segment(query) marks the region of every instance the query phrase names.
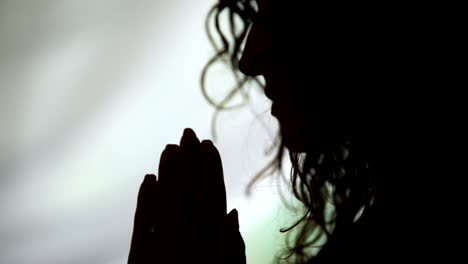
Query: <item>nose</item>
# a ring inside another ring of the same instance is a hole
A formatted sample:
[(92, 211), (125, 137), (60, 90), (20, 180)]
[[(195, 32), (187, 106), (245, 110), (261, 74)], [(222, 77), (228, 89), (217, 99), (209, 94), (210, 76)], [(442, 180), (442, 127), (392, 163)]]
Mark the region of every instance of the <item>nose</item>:
[(268, 78), (274, 74), (271, 73), (272, 69), (271, 65), (272, 63), (272, 38), (271, 33), (258, 23), (254, 23), (247, 37), (246, 43), (238, 66), (239, 70), (245, 75), (255, 77), (261, 75), (264, 77), (266, 82), (265, 87), (265, 95), (271, 100), (273, 100), (274, 95), (270, 84)]
[(260, 71), (259, 66), (252, 57), (252, 55), (247, 53), (244, 49), (244, 51), (241, 58), (239, 62), (239, 66), (238, 67), (241, 72), (246, 75), (254, 77), (260, 75), (261, 73), (261, 69)]
[(238, 67), (241, 72), (246, 75), (251, 76), (265, 75), (266, 64), (269, 59), (269, 55), (271, 52), (271, 45), (270, 40), (266, 31), (261, 26), (256, 23), (254, 23), (251, 28), (247, 38), (241, 58)]

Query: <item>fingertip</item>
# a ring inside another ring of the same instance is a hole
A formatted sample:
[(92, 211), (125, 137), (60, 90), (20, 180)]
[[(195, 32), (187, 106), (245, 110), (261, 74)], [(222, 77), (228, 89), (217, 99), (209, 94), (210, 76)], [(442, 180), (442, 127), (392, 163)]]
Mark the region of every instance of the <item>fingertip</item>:
[(217, 156), (219, 156), (219, 152), (211, 140), (203, 140), (200, 145), (200, 146), (203, 151), (208, 153), (217, 154)]
[(167, 144), (165, 148), (161, 154), (160, 161), (161, 162), (163, 163), (169, 161), (169, 160), (172, 161), (175, 159), (178, 152), (180, 148), (178, 145), (174, 144)]
[(146, 174), (144, 178), (144, 182), (147, 183), (151, 183), (156, 182), (156, 176), (153, 174)]
[(194, 136), (196, 135), (194, 131), (193, 130), (193, 129), (186, 127), (188, 128), (185, 128), (183, 132), (183, 136)]
[(232, 209), (234, 210), (231, 210), (228, 214), (229, 221), (231, 225), (238, 229), (239, 229), (239, 228), (238, 211), (236, 209)]
[(233, 208), (235, 209), (231, 210), (232, 211), (228, 214), (231, 214), (235, 216), (237, 218), (238, 217), (238, 213), (237, 209)]
[(237, 219), (238, 219), (238, 211), (236, 209), (232, 209), (228, 214), (229, 216), (234, 218)]
[(177, 151), (179, 149), (179, 145), (175, 144), (167, 144), (164, 150), (165, 151), (172, 153), (173, 152)]
[(199, 144), (200, 142), (196, 135), (196, 133), (190, 128), (185, 128), (182, 136), (180, 142), (180, 146), (184, 147), (193, 145), (197, 143)]
[(168, 183), (171, 179), (170, 175), (174, 172), (178, 158), (178, 153), (180, 148), (178, 145), (174, 144), (168, 144), (165, 148), (161, 154), (161, 155), (158, 168), (158, 177), (159, 183), (163, 184), (164, 185)]
[(201, 144), (202, 145), (207, 147), (211, 147), (214, 146), (213, 142), (210, 140), (206, 139), (202, 141)]

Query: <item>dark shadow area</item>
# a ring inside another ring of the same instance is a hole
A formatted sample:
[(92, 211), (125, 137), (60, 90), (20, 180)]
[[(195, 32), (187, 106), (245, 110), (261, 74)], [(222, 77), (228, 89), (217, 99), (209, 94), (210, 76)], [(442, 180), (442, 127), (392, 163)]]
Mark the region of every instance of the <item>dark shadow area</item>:
[[(433, 112), (440, 113), (430, 102), (434, 98), (429, 87), (440, 87), (447, 76), (440, 50), (441, 38), (448, 34), (440, 17), (433, 14), (438, 10), (434, 6), (374, 2), (356, 3), (321, 3), (306, 1), (220, 1), (209, 13), (206, 23), (215, 23), (223, 15), (239, 19), (241, 23), (225, 20), (232, 32), (222, 32), (220, 28), (208, 32), (213, 39), (222, 40), (216, 55), (206, 67), (218, 60), (227, 59), (236, 76), (240, 76), (238, 90), (245, 83), (263, 76), (265, 94), (272, 102), (272, 113), (280, 124), (278, 155), (272, 165), (281, 168), (282, 153), (287, 149), (293, 166), (290, 177), (292, 194), (304, 205), (304, 212), (297, 222), (282, 232), (298, 231), (292, 244), (277, 259), (294, 263), (417, 263), (436, 254), (424, 251), (435, 238), (431, 228), (425, 225), (430, 213), (425, 207), (429, 202), (417, 187), (430, 178), (426, 168), (430, 167), (427, 150), (436, 148), (437, 143), (427, 141), (432, 133), (429, 121)], [(245, 263), (244, 245), (235, 220), (238, 212), (226, 214), (226, 200), (220, 160), (215, 147), (208, 141), (199, 142), (193, 131), (187, 130), (179, 145), (169, 145), (162, 155), (158, 178), (147, 176), (140, 191), (129, 263), (147, 263), (141, 259), (163, 259), (162, 263)], [(307, 253), (309, 247), (321, 247), (316, 257)], [(334, 212), (327, 211), (327, 204), (333, 204)], [(317, 243), (324, 236), (328, 241), (323, 245)]]

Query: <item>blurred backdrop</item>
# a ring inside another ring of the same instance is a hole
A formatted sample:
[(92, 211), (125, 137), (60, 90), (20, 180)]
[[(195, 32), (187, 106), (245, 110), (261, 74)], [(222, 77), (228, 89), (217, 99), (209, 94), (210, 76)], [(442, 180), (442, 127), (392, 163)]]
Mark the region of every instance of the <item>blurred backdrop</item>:
[[(204, 29), (205, 16), (215, 0), (182, 1), (80, 0), (59, 1), (55, 0), (1, 0), (0, 5), (0, 151), (0, 264), (81, 263), (126, 264), (138, 189), (145, 174), (156, 173), (160, 155), (166, 144), (178, 142), (185, 127), (192, 127), (201, 139), (211, 139), (211, 118), (213, 111), (200, 92), (199, 78), (202, 68), (213, 53)], [(240, 215), (240, 227), (246, 243), (249, 264), (268, 264), (285, 242), (278, 230), (291, 222), (278, 196), (278, 182), (267, 180), (257, 183), (250, 196), (245, 196), (245, 188), (252, 176), (268, 162), (271, 156), (265, 155), (277, 127), (276, 119), (271, 118), (268, 99), (259, 91), (252, 90), (253, 106), (220, 115), (217, 127), (219, 139), (215, 142), (223, 161), (228, 200), (228, 209), (237, 208)], [(217, 66), (210, 72), (208, 85), (213, 95), (222, 94), (233, 84), (227, 70)]]

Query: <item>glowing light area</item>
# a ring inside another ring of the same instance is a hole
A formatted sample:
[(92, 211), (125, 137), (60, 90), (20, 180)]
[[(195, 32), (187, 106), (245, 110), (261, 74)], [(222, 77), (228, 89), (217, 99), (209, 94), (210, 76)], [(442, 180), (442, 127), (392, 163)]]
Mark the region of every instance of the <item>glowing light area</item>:
[[(199, 73), (212, 54), (204, 29), (204, 18), (214, 1), (120, 1), (78, 1), (42, 4), (32, 1), (30, 5), (12, 1), (5, 2), (0, 9), (0, 56), (1, 115), (2, 119), (0, 199), (0, 263), (125, 263), (128, 253), (138, 188), (145, 173), (156, 173), (160, 155), (166, 144), (179, 142), (184, 127), (193, 127), (200, 139), (211, 138), (211, 117), (213, 110), (202, 96), (199, 85)], [(241, 231), (245, 239), (249, 264), (270, 262), (283, 243), (283, 236), (277, 231), (288, 224), (286, 211), (281, 206), (275, 183), (260, 181), (249, 198), (244, 195), (245, 188), (251, 177), (269, 161), (264, 152), (277, 128), (275, 120), (269, 115), (269, 101), (258, 91), (252, 94), (259, 120), (263, 120), (269, 131), (265, 130), (248, 108), (221, 115), (218, 125), (219, 140), (215, 143), (222, 155), (228, 199), (228, 209), (238, 208)], [(220, 72), (210, 72), (210, 82), (219, 87), (231, 79)]]

